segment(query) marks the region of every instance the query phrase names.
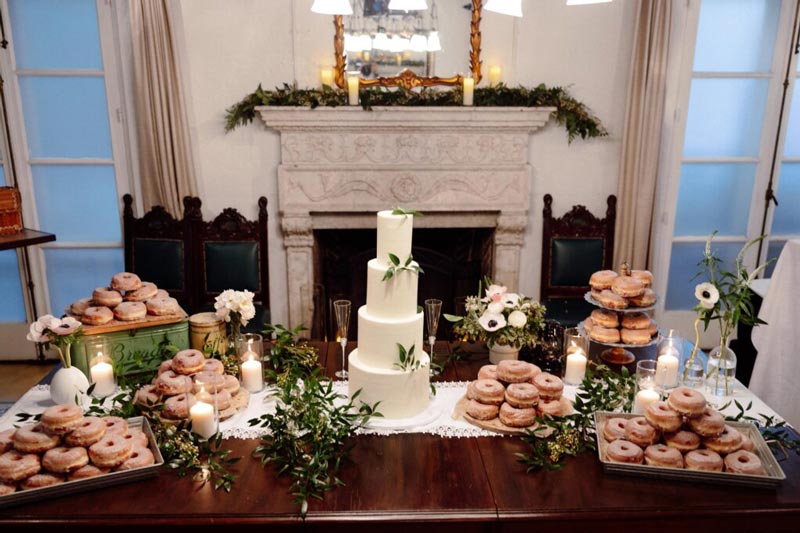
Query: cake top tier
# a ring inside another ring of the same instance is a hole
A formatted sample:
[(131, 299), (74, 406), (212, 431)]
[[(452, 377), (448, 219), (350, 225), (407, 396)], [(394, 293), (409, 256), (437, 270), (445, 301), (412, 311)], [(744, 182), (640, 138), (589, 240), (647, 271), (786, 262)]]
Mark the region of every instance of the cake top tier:
[(411, 253), (413, 222), (413, 215), (406, 215), (404, 214), (394, 215), (391, 210), (377, 212), (377, 258), (379, 262), (385, 265), (390, 265), (389, 253), (393, 254), (398, 257), (401, 263), (404, 263)]

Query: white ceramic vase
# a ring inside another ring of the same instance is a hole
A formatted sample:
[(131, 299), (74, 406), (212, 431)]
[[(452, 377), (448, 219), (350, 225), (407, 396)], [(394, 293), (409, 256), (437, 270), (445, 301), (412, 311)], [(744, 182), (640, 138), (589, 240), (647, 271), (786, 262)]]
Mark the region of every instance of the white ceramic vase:
[(54, 375), (50, 384), (50, 392), (51, 398), (55, 404), (66, 404), (75, 403), (76, 396), (81, 397), (85, 394), (90, 385), (87, 377), (78, 367), (60, 368)]
[(497, 345), (491, 344), (489, 347), (489, 358), (491, 363), (496, 365), (503, 360), (514, 360), (518, 359), (519, 349), (508, 345)]

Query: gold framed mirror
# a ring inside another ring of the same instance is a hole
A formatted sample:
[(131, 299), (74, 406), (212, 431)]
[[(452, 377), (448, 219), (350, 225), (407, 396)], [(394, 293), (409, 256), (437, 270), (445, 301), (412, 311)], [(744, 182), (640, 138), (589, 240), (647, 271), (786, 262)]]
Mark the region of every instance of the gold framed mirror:
[[(410, 68), (404, 68), (398, 74), (391, 76), (378, 75), (369, 79), (359, 75), (359, 87), (375, 86), (388, 87), (402, 87), (408, 89), (416, 87), (448, 86), (461, 85), (464, 78), (460, 73), (449, 77), (443, 77), (428, 75), (421, 75)], [(470, 30), (469, 37), (469, 70), (476, 86), (482, 79), (480, 52), (481, 41), (480, 24), (481, 20), (482, 0), (471, 0)], [(347, 69), (345, 45), (345, 23), (342, 15), (334, 15), (334, 51), (335, 55), (334, 82), (339, 88), (347, 88)], [(430, 70), (430, 59), (426, 66)], [(398, 64), (402, 63), (398, 58)]]

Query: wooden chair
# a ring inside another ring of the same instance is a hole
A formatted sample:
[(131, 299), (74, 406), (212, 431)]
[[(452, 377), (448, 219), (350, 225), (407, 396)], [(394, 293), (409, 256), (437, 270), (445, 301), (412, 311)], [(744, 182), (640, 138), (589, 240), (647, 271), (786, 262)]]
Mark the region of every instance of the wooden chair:
[(555, 320), (568, 327), (574, 326), (590, 314), (594, 307), (584, 300), (584, 294), (590, 290), (588, 282), (592, 273), (599, 270), (612, 268), (616, 206), (616, 198), (613, 194), (608, 197), (606, 215), (603, 219), (597, 218), (582, 205), (573, 206), (571, 210), (560, 218), (552, 218), (553, 197), (548, 193), (544, 197), (543, 222), (543, 238), (540, 299), (547, 309), (546, 317)]

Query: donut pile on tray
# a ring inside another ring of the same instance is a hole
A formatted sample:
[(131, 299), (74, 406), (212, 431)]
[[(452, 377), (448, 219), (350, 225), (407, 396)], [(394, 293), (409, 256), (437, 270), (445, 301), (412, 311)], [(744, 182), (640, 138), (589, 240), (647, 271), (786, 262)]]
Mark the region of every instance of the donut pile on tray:
[(478, 379), (469, 384), (466, 395), (467, 399), (466, 413), (473, 419), (486, 422), (499, 418), (501, 424), (510, 428), (524, 428), (534, 425), (536, 416), (544, 415), (559, 416), (567, 414), (571, 411), (571, 404), (568, 399), (562, 397), (563, 383), (559, 377), (543, 372), (534, 364), (517, 360), (505, 360), (496, 365), (484, 365), (478, 373)]
[(44, 487), (65, 482), (85, 479), (112, 472), (129, 470), (154, 464), (155, 460), (147, 436), (142, 430), (129, 427), (127, 421), (118, 417), (104, 417), (84, 416), (82, 408), (73, 404), (61, 404), (49, 408), (41, 414), (40, 422), (0, 432), (0, 497), (21, 490)]
[(181, 310), (178, 301), (170, 296), (166, 290), (160, 289), (154, 284), (150, 282), (142, 282), (136, 274), (121, 271), (113, 276), (109, 287), (100, 287), (95, 289), (91, 297), (82, 298), (72, 303), (68, 312), (86, 325), (94, 326), (107, 324), (113, 320), (126, 321), (132, 321), (144, 319), (147, 315), (160, 316), (179, 314)]
[(141, 388), (135, 393), (135, 401), (143, 406), (158, 407), (160, 415), (164, 420), (178, 422), (188, 419), (191, 406), (195, 403), (201, 384), (206, 390), (215, 394), (220, 419), (228, 418), (237, 413), (239, 409), (246, 407), (249, 401), (249, 393), (241, 387), (237, 376), (225, 374), (222, 362), (216, 359), (207, 359), (201, 351), (193, 349), (186, 349), (178, 352), (172, 359), (162, 362), (152, 383)]
[(598, 429), (607, 442), (606, 457), (608, 461), (695, 470), (761, 475), (766, 473), (758, 456), (753, 453), (754, 444), (751, 439), (726, 423), (723, 415), (707, 406), (705, 398), (699, 391), (680, 386), (671, 392), (667, 400), (652, 403), (646, 408), (644, 417), (626, 418), (610, 418)]

